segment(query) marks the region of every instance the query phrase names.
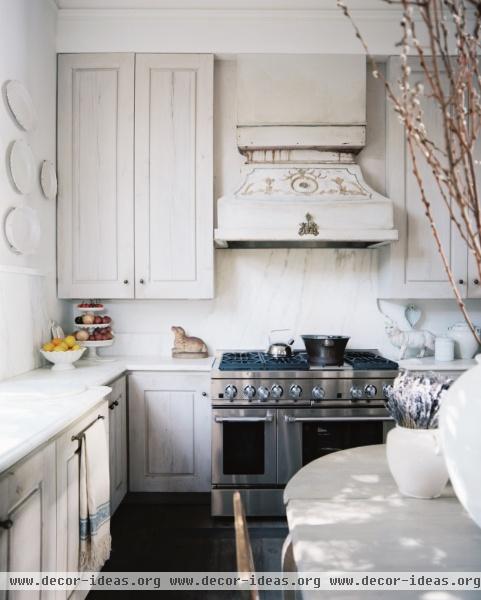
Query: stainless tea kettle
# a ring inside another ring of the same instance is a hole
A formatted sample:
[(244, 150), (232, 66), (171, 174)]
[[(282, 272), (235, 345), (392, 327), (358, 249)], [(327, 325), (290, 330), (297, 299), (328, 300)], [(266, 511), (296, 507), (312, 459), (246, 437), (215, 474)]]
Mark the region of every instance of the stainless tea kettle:
[(294, 342), (294, 338), (290, 338), (287, 343), (279, 341), (274, 341), (274, 338), (280, 336), (274, 335), (284, 332), (290, 332), (290, 330), (271, 330), (269, 337), (269, 347), (267, 353), (274, 358), (279, 358), (288, 357), (292, 356), (292, 345)]

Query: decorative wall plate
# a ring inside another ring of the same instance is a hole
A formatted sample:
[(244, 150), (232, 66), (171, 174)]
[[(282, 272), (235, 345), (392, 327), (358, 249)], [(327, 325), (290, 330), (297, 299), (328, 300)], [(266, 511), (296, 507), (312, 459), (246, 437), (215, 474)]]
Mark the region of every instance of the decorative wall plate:
[(14, 252), (25, 255), (34, 254), (40, 241), (41, 233), (40, 223), (35, 210), (29, 207), (12, 207), (5, 218), (5, 234), (7, 241)]
[(57, 178), (55, 169), (54, 165), (50, 161), (44, 160), (41, 167), (40, 178), (41, 185), (44, 196), (48, 199), (51, 200), (55, 199), (57, 192)]
[(9, 163), (11, 176), (16, 187), (20, 193), (26, 194), (31, 193), (35, 179), (35, 161), (34, 156), (30, 147), (24, 140), (16, 140), (11, 149)]
[(26, 131), (31, 131), (36, 127), (37, 121), (37, 117), (35, 107), (28, 91), (22, 83), (16, 80), (9, 80), (5, 86), (7, 102), (10, 109), (18, 125)]

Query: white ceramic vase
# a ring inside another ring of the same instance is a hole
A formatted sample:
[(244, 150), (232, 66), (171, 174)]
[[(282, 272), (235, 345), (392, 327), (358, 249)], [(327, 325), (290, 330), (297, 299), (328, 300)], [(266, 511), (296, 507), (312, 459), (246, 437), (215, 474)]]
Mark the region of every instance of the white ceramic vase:
[[(440, 425), (441, 441), (451, 482), (458, 498), (473, 520), (481, 527), (481, 363), (467, 371), (457, 379), (444, 396), (441, 404), (440, 415)], [(475, 357), (479, 364), (481, 358), (481, 354)]]
[(441, 449), (439, 429), (413, 429), (397, 426), (388, 432), (386, 446), (388, 464), (392, 475), (402, 495), (418, 498), (436, 498), (441, 494), (448, 481), (449, 476)]

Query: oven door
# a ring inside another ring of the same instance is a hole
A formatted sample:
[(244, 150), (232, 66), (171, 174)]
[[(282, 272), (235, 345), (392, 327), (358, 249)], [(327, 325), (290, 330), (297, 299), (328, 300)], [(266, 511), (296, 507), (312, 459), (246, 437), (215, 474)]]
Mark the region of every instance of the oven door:
[(242, 485), (261, 484), (272, 485), (276, 484), (277, 473), (276, 458), (276, 416), (274, 410), (244, 409), (213, 409), (212, 444), (212, 485)]
[(336, 451), (361, 446), (385, 443), (387, 432), (393, 425), (393, 421), (383, 407), (372, 408), (346, 409), (339, 408), (291, 409), (280, 410), (278, 414), (278, 483), (285, 483), (303, 466), (315, 459)]

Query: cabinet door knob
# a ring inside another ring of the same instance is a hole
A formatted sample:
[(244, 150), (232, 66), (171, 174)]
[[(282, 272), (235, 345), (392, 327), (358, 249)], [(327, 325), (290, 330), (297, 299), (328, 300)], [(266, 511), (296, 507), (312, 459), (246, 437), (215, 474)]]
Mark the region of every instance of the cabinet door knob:
[(145, 282), (143, 278), (142, 278), (139, 280), (140, 284), (144, 284)]
[(476, 285), (479, 285), (479, 281), (478, 279), (474, 279), (473, 283)]
[(461, 285), (465, 284), (464, 283), (464, 279), (459, 279), (458, 283)]
[(0, 521), (0, 528), (7, 530), (11, 529), (13, 525), (13, 521), (11, 519), (7, 519), (3, 521)]
[(205, 392), (202, 392), (202, 396), (205, 397), (207, 396), (207, 392), (203, 391)]
[(129, 282), (128, 279), (126, 279), (122, 282), (126, 285), (128, 285)]

